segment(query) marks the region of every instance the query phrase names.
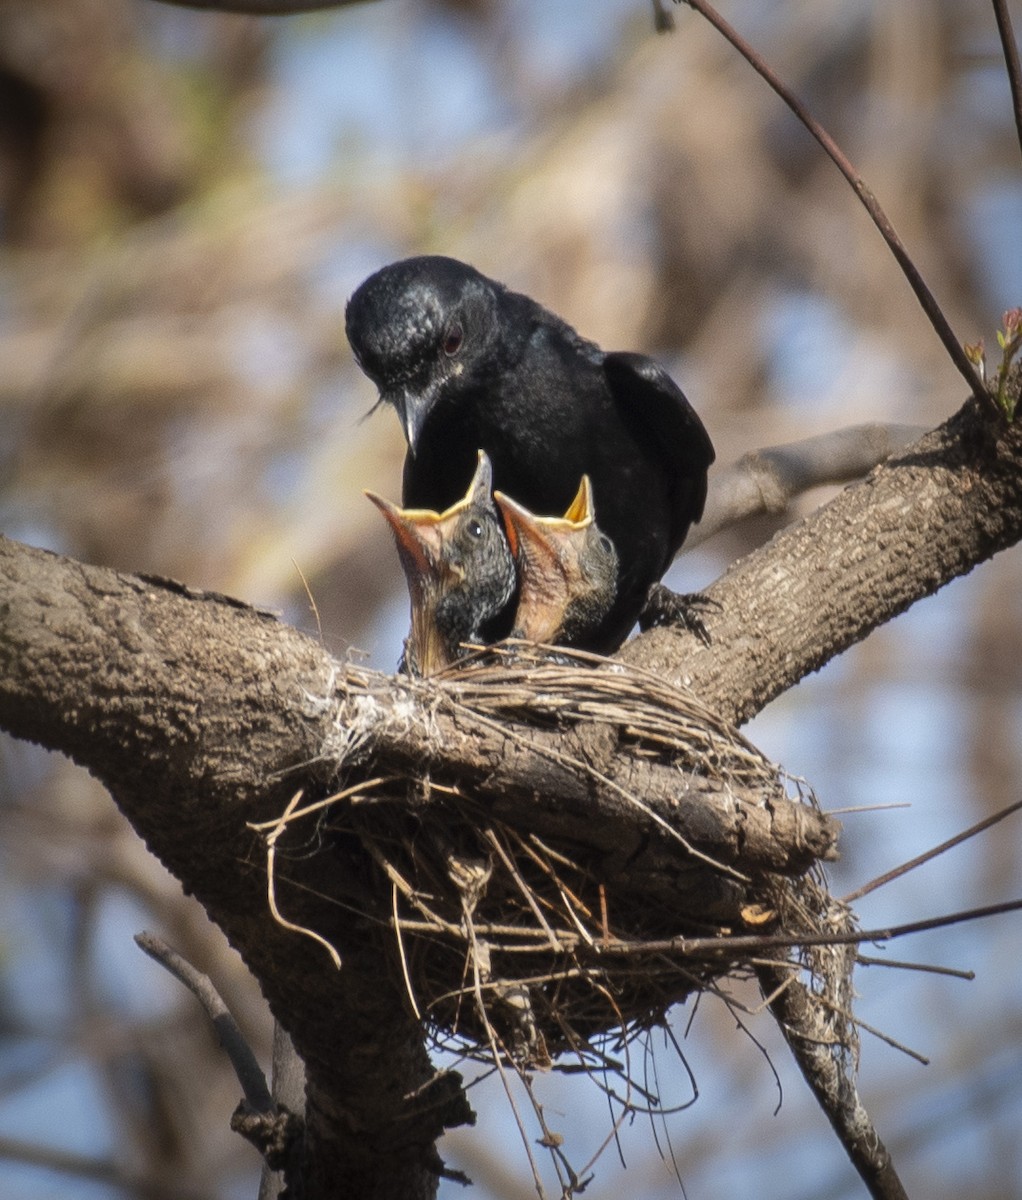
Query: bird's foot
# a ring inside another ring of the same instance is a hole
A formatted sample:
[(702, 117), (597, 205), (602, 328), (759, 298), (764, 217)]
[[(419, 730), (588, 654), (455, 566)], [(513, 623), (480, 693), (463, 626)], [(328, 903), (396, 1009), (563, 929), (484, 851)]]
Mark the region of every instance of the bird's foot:
[(720, 611), (722, 606), (715, 600), (700, 593), (676, 593), (661, 583), (655, 583), (650, 587), (644, 607), (639, 616), (639, 626), (642, 631), (658, 626), (672, 625), (681, 626), (696, 636), (706, 647), (712, 643), (702, 617), (702, 613), (715, 610)]

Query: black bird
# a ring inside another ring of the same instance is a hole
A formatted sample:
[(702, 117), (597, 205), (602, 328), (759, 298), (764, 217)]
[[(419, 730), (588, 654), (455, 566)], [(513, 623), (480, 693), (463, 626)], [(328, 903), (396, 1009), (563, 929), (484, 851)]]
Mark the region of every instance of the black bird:
[(582, 474), (590, 477), (598, 500), (597, 521), (613, 543), (619, 559), (617, 595), (602, 621), (585, 638), (585, 648), (609, 652), (623, 641), (703, 508), (713, 449), (705, 428), (679, 388), (656, 362), (639, 354), (605, 352), (527, 296), (513, 292), (455, 259), (430, 255), (397, 262), (373, 274), (353, 293), (346, 310), (346, 332), (359, 364), (400, 416), (409, 446), (403, 476), (403, 504), (442, 510), (461, 496), (480, 446), (492, 459), (495, 485), (536, 514), (564, 513)]
[(489, 642), (488, 624), (509, 605), (515, 590), (516, 572), (500, 515), (492, 497), (492, 469), (486, 454), (479, 451), (476, 470), (465, 496), (442, 513), (421, 509), (403, 509), (369, 491), (365, 494), (384, 514), (394, 534), (411, 597), (411, 626), (400, 668), (413, 675), (428, 676), (446, 668), (464, 655), (463, 643)]
[(577, 495), (563, 517), (538, 517), (499, 491), (493, 496), (501, 510), (518, 573), (517, 609), (512, 624), (512, 636), (553, 645), (577, 646), (586, 642), (593, 630), (599, 627), (616, 597), (618, 558), (612, 542), (595, 524), (591, 484), (584, 475)]

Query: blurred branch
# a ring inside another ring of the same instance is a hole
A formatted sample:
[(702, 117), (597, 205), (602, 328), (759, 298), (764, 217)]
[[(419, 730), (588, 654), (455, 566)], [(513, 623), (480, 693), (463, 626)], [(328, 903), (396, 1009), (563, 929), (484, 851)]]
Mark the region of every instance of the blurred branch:
[(1013, 111), (1017, 135), (1022, 149), (1022, 68), (1020, 64), (1018, 46), (1014, 34), (1006, 0), (993, 0), (994, 13), (1003, 50), (1012, 98)]
[(686, 539), (686, 549), (692, 548), (724, 529), (752, 516), (782, 514), (794, 498), (817, 487), (845, 483), (860, 478), (892, 454), (926, 432), (921, 427), (874, 423), (844, 428), (793, 443), (760, 449), (744, 455), (731, 466), (711, 473), (709, 492), (703, 518)]
[(686, 3), (713, 25), (780, 97), (831, 159), (854, 190), (890, 249), (949, 356), (967, 383), (973, 397), (997, 411), (996, 406), (940, 307), (876, 198), (837, 143), (754, 49), (719, 14), (706, 0), (677, 0), (678, 3)]
[(147, 1179), (126, 1173), (114, 1162), (59, 1149), (51, 1145), (42, 1145), (0, 1134), (0, 1160), (23, 1163), (80, 1180), (87, 1180), (113, 1187), (144, 1200), (208, 1200), (208, 1192), (199, 1193), (176, 1185)]
[(158, 0), (162, 3), (205, 11), (244, 14), (257, 16), (292, 15), (344, 7), (355, 4), (368, 2), (368, 0)]
[(993, 826), (1022, 808), (1022, 800), (1002, 808), (997, 812), (974, 824), (969, 828), (925, 852), (874, 878), (841, 898), (841, 903), (850, 904), (907, 873), (926, 863)]
[(673, 16), (668, 9), (664, 8), (664, 0), (652, 0), (654, 23), (654, 28), (657, 33), (667, 33), (674, 30), (675, 24)]

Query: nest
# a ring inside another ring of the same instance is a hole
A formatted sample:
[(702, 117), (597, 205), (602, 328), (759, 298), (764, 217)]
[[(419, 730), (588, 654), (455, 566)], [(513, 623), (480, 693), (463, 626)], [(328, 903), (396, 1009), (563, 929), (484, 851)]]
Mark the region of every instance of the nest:
[[(667, 1008), (694, 993), (718, 989), (725, 979), (749, 976), (759, 964), (789, 961), (787, 951), (757, 949), (764, 934), (793, 941), (847, 926), (848, 915), (829, 898), (813, 853), (778, 852), (783, 872), (742, 857), (742, 843), (726, 858), (715, 858), (698, 837), (703, 810), (765, 815), (798, 808), (808, 823), (825, 822), (808, 787), (788, 776), (690, 694), (619, 662), (548, 655), (516, 646), (512, 652), (498, 650), (432, 680), (396, 680), (349, 666), (329, 755), (345, 786), (328, 799), (285, 814), (275, 832), (309, 814), (371, 863), (368, 913), (382, 932), (382, 949), (403, 982), (409, 1003), (440, 1045), (523, 1070), (560, 1064), (607, 1064), (636, 1036), (663, 1022)], [(493, 745), (512, 755), (526, 746), (566, 779), (618, 799), (642, 829), (641, 849), (617, 861), (591, 820), (592, 836), (558, 809), (558, 795), (502, 796)], [(847, 957), (796, 952), (787, 969), (806, 970), (836, 995), (847, 988)], [(645, 769), (668, 769), (678, 795), (655, 807), (621, 781)], [(629, 769), (612, 777), (578, 739), (612, 730), (611, 756)], [(454, 747), (490, 747), (490, 772), (460, 771), (450, 766)], [(674, 826), (671, 803), (681, 797), (686, 805), (682, 832)], [(388, 771), (398, 751), (406, 756), (400, 774)]]

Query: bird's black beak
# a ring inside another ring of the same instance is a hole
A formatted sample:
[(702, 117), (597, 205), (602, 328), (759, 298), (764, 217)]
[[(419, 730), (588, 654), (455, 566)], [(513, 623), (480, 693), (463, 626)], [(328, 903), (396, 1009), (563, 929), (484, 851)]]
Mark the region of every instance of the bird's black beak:
[(386, 393), (384, 399), (393, 406), (401, 422), (410, 453), (414, 456), (423, 424), (431, 406), (429, 397), (403, 388)]

